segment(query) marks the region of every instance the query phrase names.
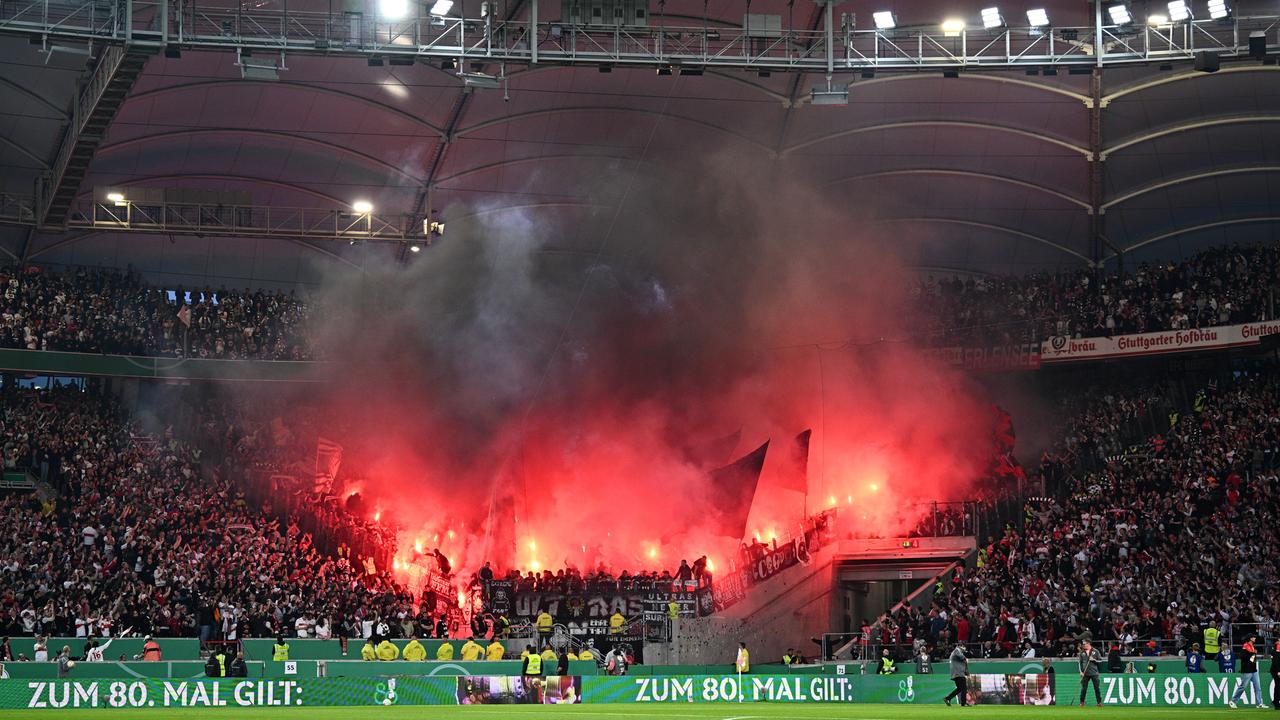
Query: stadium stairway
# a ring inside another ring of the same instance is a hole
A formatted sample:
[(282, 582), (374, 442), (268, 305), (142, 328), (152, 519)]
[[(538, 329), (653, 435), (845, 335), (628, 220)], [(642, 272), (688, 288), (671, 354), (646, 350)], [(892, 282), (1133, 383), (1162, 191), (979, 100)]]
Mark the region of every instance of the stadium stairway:
[(739, 642), (746, 642), (755, 663), (776, 661), (789, 647), (808, 642), (807, 638), (825, 633), (830, 623), (830, 601), (832, 594), (834, 560), (837, 556), (838, 543), (832, 543), (814, 552), (810, 563), (796, 565), (752, 588), (741, 602), (706, 618), (677, 620), (673, 627), (673, 641), (665, 647), (669, 657), (660, 660), (655, 649), (646, 648), (646, 661), (670, 664), (709, 664), (733, 662)]
[[(705, 618), (677, 620), (673, 627), (673, 642), (664, 649), (646, 647), (646, 662), (674, 664), (709, 664), (733, 662), (739, 642), (746, 642), (754, 663), (776, 662), (788, 648), (797, 648), (807, 655), (816, 655), (820, 651), (810, 638), (819, 638), (841, 624), (843, 612), (837, 587), (841, 581), (857, 580), (860, 576), (890, 578), (912, 577), (911, 583), (922, 583), (912, 597), (928, 599), (933, 582), (953, 564), (969, 556), (977, 546), (972, 536), (913, 539), (906, 548), (902, 539), (848, 539), (830, 543), (813, 552), (811, 562), (791, 567), (750, 589), (743, 601)], [(902, 597), (898, 595), (872, 616), (877, 615)]]

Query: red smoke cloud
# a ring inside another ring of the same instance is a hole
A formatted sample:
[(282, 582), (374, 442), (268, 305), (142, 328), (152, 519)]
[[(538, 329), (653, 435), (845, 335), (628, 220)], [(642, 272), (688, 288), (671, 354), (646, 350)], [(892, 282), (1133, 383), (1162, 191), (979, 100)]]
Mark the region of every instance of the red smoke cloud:
[[(717, 537), (712, 530), (707, 466), (697, 450), (738, 432), (736, 447), (714, 461), (723, 464), (773, 439), (747, 526), (747, 535), (786, 537), (808, 513), (836, 504), (844, 509), (841, 532), (896, 534), (915, 524), (913, 501), (964, 499), (989, 459), (991, 424), (987, 405), (964, 378), (928, 360), (905, 340), (914, 312), (904, 296), (909, 276), (889, 247), (894, 239), (857, 231), (857, 216), (815, 200), (802, 185), (774, 182), (765, 190), (749, 179), (768, 171), (722, 160), (678, 175), (705, 179), (696, 187), (641, 177), (615, 216), (538, 223), (516, 212), (488, 213), (483, 222), (450, 224), (449, 236), (406, 268), (390, 266), (327, 282), (319, 336), (338, 356), (340, 372), (312, 402), (320, 402), (331, 428), (321, 431), (348, 447), (343, 471), (365, 500), (365, 511), (402, 527), (398, 559), (411, 566), (416, 542), (426, 553), (439, 546), (464, 571), (491, 559), (498, 568), (610, 567), (670, 569), (705, 552), (717, 566), (729, 558), (739, 539)], [(785, 447), (804, 428), (812, 428), (807, 495), (778, 487)]]

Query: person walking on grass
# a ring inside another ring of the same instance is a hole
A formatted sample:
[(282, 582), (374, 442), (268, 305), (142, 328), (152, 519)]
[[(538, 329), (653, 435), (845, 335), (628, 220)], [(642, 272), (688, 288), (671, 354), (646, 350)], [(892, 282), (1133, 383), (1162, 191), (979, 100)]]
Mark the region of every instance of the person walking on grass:
[(1266, 709), (1267, 705), (1263, 700), (1258, 664), (1258, 653), (1256, 647), (1257, 637), (1251, 634), (1242, 647), (1239, 654), (1241, 678), (1228, 704), (1231, 709), (1237, 709), (1237, 700), (1244, 700), (1244, 693), (1247, 687), (1252, 689), (1252, 697), (1260, 709)]
[(1078, 665), (1081, 679), (1080, 706), (1084, 706), (1089, 684), (1092, 683), (1097, 707), (1102, 707), (1102, 702), (1099, 681), (1099, 665), (1101, 658), (1098, 652), (1089, 641), (1085, 641), (1078, 657)]
[(962, 644), (957, 644), (950, 655), (950, 673), (955, 689), (943, 699), (947, 706), (951, 706), (951, 700), (958, 697), (960, 706), (964, 707), (968, 705), (967, 685), (968, 661)]

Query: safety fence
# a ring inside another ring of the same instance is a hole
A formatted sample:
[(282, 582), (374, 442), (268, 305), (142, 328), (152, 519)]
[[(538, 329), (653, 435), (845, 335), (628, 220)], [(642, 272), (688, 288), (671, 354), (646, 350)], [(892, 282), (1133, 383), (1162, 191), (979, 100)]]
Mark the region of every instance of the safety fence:
[[(281, 680), (246, 680), (0, 681), (0, 709), (107, 708), (289, 707), (405, 705), (687, 703), (732, 702), (938, 704), (957, 687), (949, 677), (930, 675), (891, 677), (853, 676), (708, 675), (679, 677), (609, 677), (555, 676), (537, 679), (512, 676), (341, 678)], [(1238, 675), (1104, 675), (1097, 686), (1097, 698), (1107, 706), (1224, 707), (1233, 698), (1255, 706), (1265, 700)], [(978, 705), (1069, 705), (1077, 703), (1082, 690), (1079, 676), (1072, 674), (970, 675), (964, 700)], [(1261, 690), (1269, 698), (1275, 682), (1269, 677)], [(1095, 701), (1093, 689), (1089, 688), (1088, 702)]]

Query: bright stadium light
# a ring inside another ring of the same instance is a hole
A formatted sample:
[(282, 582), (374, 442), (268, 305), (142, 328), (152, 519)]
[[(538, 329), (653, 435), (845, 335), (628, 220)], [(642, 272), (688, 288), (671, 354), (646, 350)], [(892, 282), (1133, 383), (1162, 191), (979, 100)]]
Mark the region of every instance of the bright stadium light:
[(438, 17), (443, 17), (449, 13), (454, 3), (454, 0), (436, 0), (436, 1), (431, 8), (430, 14)]
[(117, 204), (125, 202), (125, 197), (123, 193), (117, 192), (110, 192), (106, 194), (106, 199), (110, 202), (117, 203)]
[(891, 11), (880, 11), (873, 13), (873, 18), (875, 25), (878, 30), (888, 30), (896, 27), (896, 19), (894, 15)]
[(352, 203), (353, 210), (357, 213), (366, 214), (373, 212), (373, 205), (368, 200), (358, 200)]
[(1191, 8), (1186, 0), (1176, 0), (1168, 3), (1169, 17), (1173, 22), (1181, 22), (1191, 19), (1192, 15)]
[(981, 11), (982, 22), (985, 29), (990, 29), (1002, 26), (1004, 23), (1003, 19), (997, 7), (986, 8)]
[(1148, 16), (1147, 23), (1153, 27), (1159, 27), (1168, 25), (1170, 20), (1169, 16), (1162, 14), (1153, 14)]
[(1125, 25), (1132, 22), (1132, 16), (1129, 9), (1125, 3), (1115, 3), (1107, 7), (1108, 12), (1113, 23), (1117, 25)]
[(379, 0), (378, 5), (378, 11), (381, 18), (392, 20), (402, 19), (408, 15), (410, 7), (409, 0)]
[(1226, 18), (1230, 12), (1225, 0), (1210, 0), (1208, 6), (1209, 17), (1216, 20)]
[(1046, 10), (1042, 8), (1029, 9), (1026, 14), (1030, 25), (1034, 28), (1041, 28), (1050, 25), (1049, 17)]
[(948, 18), (940, 25), (945, 37), (953, 37), (958, 36), (964, 31), (966, 24), (963, 19), (953, 18)]

